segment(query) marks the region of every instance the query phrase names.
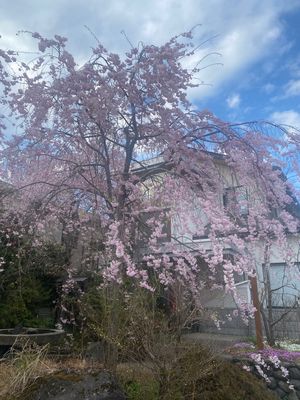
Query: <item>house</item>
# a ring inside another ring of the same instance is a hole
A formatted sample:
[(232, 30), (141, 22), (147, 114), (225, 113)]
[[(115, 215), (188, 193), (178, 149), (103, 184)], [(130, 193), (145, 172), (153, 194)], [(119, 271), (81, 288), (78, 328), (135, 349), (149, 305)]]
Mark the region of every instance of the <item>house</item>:
[[(251, 249), (255, 263), (259, 297), (265, 331), (270, 325), (276, 338), (300, 339), (300, 235), (298, 229), (298, 233), (287, 233), (286, 238), (289, 254), (288, 263), (286, 256), (276, 242), (272, 244), (268, 250), (268, 257), (266, 266), (266, 242), (258, 241)], [(165, 234), (164, 240), (160, 242), (161, 253), (169, 252), (170, 245), (180, 248), (184, 247), (198, 257), (200, 270), (204, 275), (206, 267), (203, 252), (210, 253), (212, 244), (209, 235), (209, 223), (201, 209), (197, 207), (197, 199), (193, 199), (188, 206), (184, 207), (179, 213), (166, 219), (163, 230)], [(210, 287), (204, 287), (201, 291), (201, 303), (207, 311), (207, 316), (197, 324), (197, 329), (203, 332), (217, 332), (218, 329), (211, 316), (221, 322), (221, 333), (249, 336), (254, 336), (255, 328), (253, 319), (247, 326), (240, 318), (231, 318), (237, 306), (236, 300), (232, 295), (224, 290), (223, 274), (216, 273), (214, 284), (218, 284), (219, 288), (212, 291)], [(234, 212), (247, 229), (247, 218), (249, 210), (250, 202), (260, 203), (262, 194), (255, 188), (240, 184), (239, 179), (231, 170), (222, 154), (212, 154), (221, 178), (222, 186), (216, 193), (220, 206), (226, 209), (234, 208)], [(146, 181), (154, 176), (158, 179), (170, 173), (172, 166), (161, 159), (155, 159), (151, 162), (141, 163), (132, 171)], [(249, 276), (245, 273), (235, 274), (236, 289), (239, 297), (247, 303), (252, 303), (252, 290)], [(223, 242), (223, 253), (225, 257), (234, 259), (236, 251), (235, 246), (226, 244), (226, 237), (219, 236), (219, 240)], [(288, 211), (299, 220), (300, 214), (300, 207), (296, 200), (287, 206)], [(180, 212), (189, 215), (189, 222), (182, 224)], [(272, 218), (278, 218), (278, 210), (271, 209)], [(146, 244), (143, 248), (143, 254), (148, 252)], [(199, 231), (199, 221), (202, 221), (202, 226)], [(194, 219), (195, 213), (199, 214)], [(144, 215), (144, 220), (148, 219)]]

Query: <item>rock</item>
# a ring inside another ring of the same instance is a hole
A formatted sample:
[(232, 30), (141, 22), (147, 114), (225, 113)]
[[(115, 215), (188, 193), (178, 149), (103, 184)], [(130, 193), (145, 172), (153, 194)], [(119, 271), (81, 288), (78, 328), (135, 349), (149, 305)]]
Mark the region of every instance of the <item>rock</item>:
[(103, 342), (89, 342), (86, 349), (85, 356), (88, 359), (97, 360), (95, 361), (103, 362), (105, 357), (105, 351)]
[(286, 397), (286, 392), (280, 389), (281, 388), (277, 388), (276, 387), (275, 392), (280, 398)]
[(281, 370), (274, 370), (276, 371), (272, 371), (272, 376), (276, 378), (276, 380), (279, 380), (286, 381), (286, 379), (282, 374)]
[(267, 383), (268, 388), (272, 390), (274, 390), (277, 386), (277, 382), (275, 378), (274, 377), (270, 377), (269, 380), (271, 381)]
[(294, 386), (295, 389), (300, 390), (300, 380), (296, 379), (290, 379), (290, 383)]
[(278, 384), (279, 388), (283, 390), (284, 392), (289, 393), (291, 392), (291, 388), (290, 390), (289, 385), (288, 383), (283, 381), (279, 381)]
[[(29, 389), (31, 392), (30, 400), (114, 400), (126, 400), (126, 397), (118, 385), (114, 377), (108, 371), (103, 371), (96, 374), (82, 375), (77, 374), (59, 373), (40, 379)], [(26, 398), (26, 395), (22, 395), (19, 399)]]
[(300, 380), (300, 369), (296, 367), (291, 367), (290, 366), (289, 371), (290, 378)]
[(299, 400), (299, 398), (294, 390), (293, 392), (292, 392), (289, 394), (287, 399), (290, 400)]

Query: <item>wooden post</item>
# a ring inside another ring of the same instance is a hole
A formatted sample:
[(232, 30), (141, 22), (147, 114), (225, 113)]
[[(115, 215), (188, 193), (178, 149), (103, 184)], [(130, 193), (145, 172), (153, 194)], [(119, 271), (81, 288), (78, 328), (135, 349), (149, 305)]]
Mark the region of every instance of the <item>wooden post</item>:
[(254, 312), (255, 326), (257, 345), (257, 349), (259, 350), (263, 350), (264, 348), (263, 340), (262, 327), (261, 317), (260, 310), (260, 303), (258, 295), (257, 280), (256, 276), (250, 278), (252, 292), (252, 296), (253, 304), (256, 309), (255, 314)]

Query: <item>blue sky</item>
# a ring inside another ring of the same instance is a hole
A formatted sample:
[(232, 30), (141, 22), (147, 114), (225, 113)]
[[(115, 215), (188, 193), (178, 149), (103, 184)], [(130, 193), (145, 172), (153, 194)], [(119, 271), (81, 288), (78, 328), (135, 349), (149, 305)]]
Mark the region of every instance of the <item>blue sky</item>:
[(83, 25), (88, 25), (104, 45), (112, 51), (121, 52), (126, 51), (128, 44), (120, 32), (124, 30), (132, 43), (136, 44), (140, 42), (161, 44), (174, 34), (185, 31), (197, 24), (202, 24), (196, 31), (195, 44), (208, 40), (201, 48), (200, 52), (192, 62), (196, 62), (203, 56), (213, 52), (221, 53), (207, 58), (201, 65), (216, 64), (201, 71), (198, 78), (205, 83), (189, 95), (199, 109), (208, 108), (218, 116), (228, 121), (244, 121), (265, 119), (280, 123), (290, 124), (300, 128), (300, 28), (300, 0), (181, 0), (153, 0), (149, 1), (133, 0), (42, 0), (0, 0), (0, 47), (27, 50), (31, 50), (31, 42), (24, 35), (16, 36), (16, 32), (20, 30), (37, 31), (46, 36), (51, 36), (57, 33), (68, 37), (71, 49), (81, 64), (88, 57), (90, 49), (94, 44), (94, 40)]

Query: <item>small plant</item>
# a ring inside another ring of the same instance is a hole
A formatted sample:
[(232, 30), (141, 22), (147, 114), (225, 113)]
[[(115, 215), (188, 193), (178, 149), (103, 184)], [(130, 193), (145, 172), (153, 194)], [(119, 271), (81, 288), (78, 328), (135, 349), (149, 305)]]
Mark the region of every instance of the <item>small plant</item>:
[(118, 365), (117, 373), (118, 379), (123, 389), (127, 396), (128, 400), (155, 400), (159, 398), (159, 384), (152, 374), (149, 370), (138, 363), (123, 363)]
[(133, 381), (129, 381), (126, 386), (127, 392), (128, 395), (130, 399), (135, 399), (140, 397), (141, 396), (142, 386), (139, 382)]

